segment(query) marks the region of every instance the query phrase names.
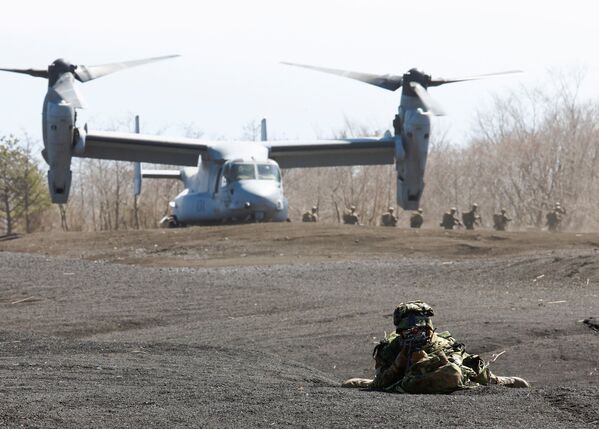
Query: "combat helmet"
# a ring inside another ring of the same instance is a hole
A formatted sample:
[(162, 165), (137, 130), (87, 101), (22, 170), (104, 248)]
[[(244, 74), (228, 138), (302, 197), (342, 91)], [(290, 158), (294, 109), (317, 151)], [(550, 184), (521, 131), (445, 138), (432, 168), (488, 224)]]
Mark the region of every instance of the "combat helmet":
[(430, 318), (435, 315), (431, 306), (422, 301), (410, 301), (405, 303), (400, 303), (393, 313), (393, 322), (398, 332), (399, 331), (411, 328), (417, 326), (426, 326), (433, 330), (434, 328)]

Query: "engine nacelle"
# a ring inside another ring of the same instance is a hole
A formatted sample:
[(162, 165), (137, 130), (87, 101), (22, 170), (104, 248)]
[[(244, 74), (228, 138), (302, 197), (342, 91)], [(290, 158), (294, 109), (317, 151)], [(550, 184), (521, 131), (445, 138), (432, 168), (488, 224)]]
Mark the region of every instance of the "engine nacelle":
[(75, 111), (73, 107), (64, 103), (57, 104), (57, 103), (48, 102), (45, 107), (44, 118), (44, 133), (45, 159), (49, 165), (48, 178), (48, 185), (52, 203), (63, 204), (67, 202), (71, 184), (72, 173), (70, 168), (73, 148), (73, 142), (75, 119)]
[[(405, 112), (401, 138), (396, 137), (396, 160), (397, 182), (397, 204), (405, 210), (417, 210), (419, 207), (419, 202), (424, 189), (424, 176), (427, 158), (430, 129), (430, 117), (418, 109), (411, 109)], [(404, 153), (398, 148), (399, 144)]]

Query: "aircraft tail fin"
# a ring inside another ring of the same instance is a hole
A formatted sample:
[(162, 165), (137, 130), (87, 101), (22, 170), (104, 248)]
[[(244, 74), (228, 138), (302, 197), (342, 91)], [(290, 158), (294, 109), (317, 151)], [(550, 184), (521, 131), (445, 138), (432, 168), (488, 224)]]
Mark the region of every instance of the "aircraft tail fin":
[(266, 118), (263, 118), (261, 121), (261, 129), (260, 127), (261, 135), (261, 141), (266, 141), (268, 140), (267, 135), (267, 123)]
[(139, 162), (135, 162), (134, 165), (134, 194), (135, 196), (139, 196), (141, 192), (142, 177), (141, 172), (141, 163)]

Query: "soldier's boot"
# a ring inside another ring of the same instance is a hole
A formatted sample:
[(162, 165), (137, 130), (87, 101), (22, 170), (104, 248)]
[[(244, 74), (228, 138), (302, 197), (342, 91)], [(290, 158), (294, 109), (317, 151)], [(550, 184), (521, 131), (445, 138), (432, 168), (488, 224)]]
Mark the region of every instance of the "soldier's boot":
[(514, 377), (498, 376), (491, 373), (490, 379), (490, 383), (512, 388), (529, 388), (530, 384), (522, 378), (518, 377)]
[(347, 380), (342, 383), (342, 387), (349, 388), (370, 388), (372, 385), (373, 380), (371, 379), (357, 378), (352, 378)]

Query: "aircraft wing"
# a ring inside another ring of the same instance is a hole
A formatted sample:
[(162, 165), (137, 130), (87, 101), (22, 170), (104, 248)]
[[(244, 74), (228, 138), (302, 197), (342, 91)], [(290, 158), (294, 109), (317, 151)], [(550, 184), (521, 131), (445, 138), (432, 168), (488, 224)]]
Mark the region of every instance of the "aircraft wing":
[(80, 130), (81, 136), (72, 155), (87, 158), (94, 158), (125, 161), (135, 161), (148, 163), (187, 166), (197, 166), (199, 156), (207, 152), (208, 146), (204, 143), (193, 139), (153, 136), (129, 133), (105, 132), (94, 131), (86, 132)]
[(332, 140), (304, 141), (268, 141), (263, 143), (270, 149), (269, 157), (277, 161), (281, 168), (327, 167), (332, 166), (377, 165), (394, 163), (395, 157), (395, 139), (387, 134), (384, 138), (356, 138)]

